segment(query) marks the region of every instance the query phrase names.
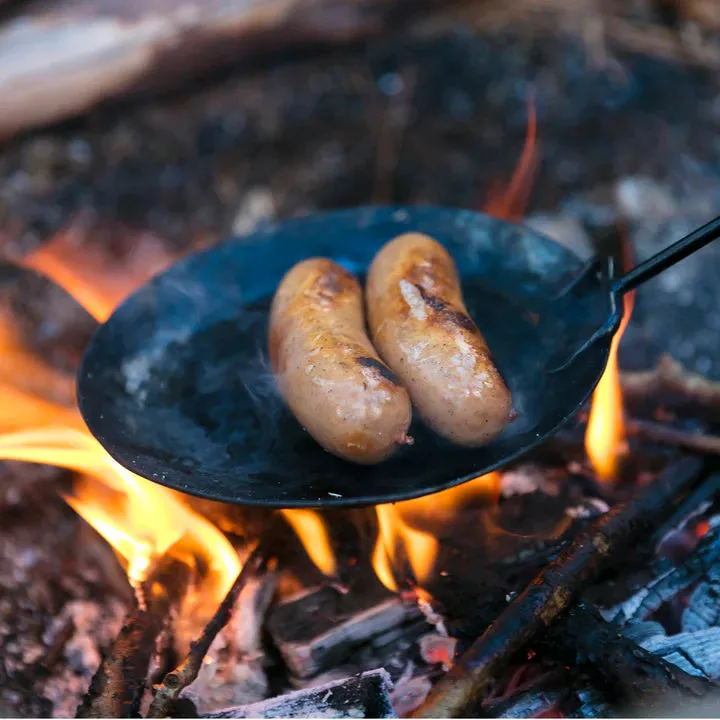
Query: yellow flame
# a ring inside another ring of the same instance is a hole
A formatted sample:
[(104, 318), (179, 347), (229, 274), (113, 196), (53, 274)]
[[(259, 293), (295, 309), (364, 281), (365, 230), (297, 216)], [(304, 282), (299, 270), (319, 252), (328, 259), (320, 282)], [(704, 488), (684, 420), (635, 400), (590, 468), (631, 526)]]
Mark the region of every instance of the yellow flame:
[[(103, 536), (126, 562), (130, 583), (137, 584), (146, 577), (154, 561), (165, 553), (180, 539), (193, 551), (188, 563), (200, 558), (207, 569), (201, 590), (213, 603), (223, 598), (242, 566), (234, 547), (220, 530), (185, 504), (180, 494), (146, 480), (126, 469), (113, 460), (85, 427), (76, 406), (64, 406), (57, 397), (48, 399), (45, 387), (54, 388), (60, 380), (23, 346), (13, 328), (3, 319), (0, 323), (0, 433), (0, 459), (55, 465), (78, 473), (73, 494), (64, 499)], [(131, 269), (114, 267), (95, 250), (83, 248), (77, 241), (80, 229), (71, 227), (27, 258), (24, 264), (46, 275), (73, 295), (97, 319), (104, 320), (116, 305), (141, 282), (169, 261), (153, 236), (139, 235), (140, 240), (153, 240), (145, 248), (134, 246)], [(17, 383), (23, 369), (36, 381), (33, 386)]]
[(66, 498), (70, 505), (107, 540), (128, 563), (128, 577), (135, 583), (142, 581), (154, 558), (161, 556), (181, 537), (188, 538), (207, 562), (211, 575), (215, 578), (218, 598), (222, 598), (239, 572), (240, 564), (237, 554), (227, 538), (207, 520), (193, 511), (172, 492), (161, 486), (153, 484), (129, 471), (112, 459), (97, 441), (85, 431), (64, 427), (49, 427), (0, 435), (0, 458), (53, 465), (91, 476), (121, 495), (121, 502), (111, 502), (105, 494), (89, 484), (77, 484), (75, 496)]
[(438, 551), (438, 541), (433, 535), (410, 526), (401, 517), (396, 505), (380, 505), (376, 508), (379, 529), (376, 545), (373, 553), (372, 564), (378, 578), (391, 592), (398, 592), (398, 587), (394, 572), (398, 564), (398, 547), (402, 546), (415, 581), (420, 584), (427, 581), (433, 568)]
[(320, 571), (325, 575), (331, 577), (336, 575), (337, 571), (336, 559), (332, 549), (326, 525), (318, 512), (306, 509), (282, 509), (281, 513), (292, 527), (305, 549), (309, 557)]
[(403, 516), (421, 519), (431, 519), (446, 523), (451, 522), (460, 509), (476, 499), (492, 505), (496, 503), (499, 495), (501, 476), (496, 472), (491, 472), (452, 488), (429, 495), (401, 502), (397, 504)]
[[(619, 462), (626, 449), (626, 435), (623, 414), (623, 404), (617, 355), (620, 342), (630, 319), (634, 304), (634, 291), (625, 295), (623, 299), (624, 309), (623, 317), (617, 332), (613, 337), (606, 367), (601, 379), (592, 396), (592, 403), (585, 438), (585, 446), (588, 457), (599, 478), (606, 482), (614, 482), (617, 478)], [(626, 270), (633, 264), (628, 260), (629, 246), (626, 242), (625, 246), (626, 262)]]

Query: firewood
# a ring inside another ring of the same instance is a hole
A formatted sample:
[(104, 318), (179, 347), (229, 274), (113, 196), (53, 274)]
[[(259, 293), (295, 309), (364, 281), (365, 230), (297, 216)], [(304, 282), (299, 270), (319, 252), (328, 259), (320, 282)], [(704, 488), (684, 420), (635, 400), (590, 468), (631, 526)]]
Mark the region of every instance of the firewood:
[(696, 458), (687, 458), (671, 465), (637, 498), (616, 506), (579, 534), (570, 546), (542, 571), (528, 587), (514, 599), (502, 614), (483, 634), (458, 661), (454, 667), (434, 688), (425, 704), (414, 713), (413, 717), (458, 717), (480, 702), (491, 682), (529, 642), (535, 639), (541, 631), (554, 623), (571, 604), (581, 589), (593, 580), (635, 542), (665, 518), (702, 477), (703, 462)]
[(151, 657), (155, 649), (155, 642), (173, 608), (177, 606), (185, 595), (190, 578), (191, 569), (185, 560), (187, 554), (179, 550), (184, 540), (179, 540), (161, 559), (155, 569), (141, 587), (135, 607), (130, 611), (116, 640), (93, 678), (89, 691), (78, 708), (76, 718), (122, 718), (137, 717), (145, 686)]
[(720, 437), (699, 432), (689, 432), (670, 427), (664, 424), (633, 419), (626, 421), (626, 429), (631, 436), (637, 437), (647, 442), (687, 449), (699, 454), (710, 455), (720, 455)]
[(256, 574), (267, 560), (267, 554), (258, 544), (248, 557), (236, 579), (220, 605), (198, 639), (192, 642), (188, 656), (177, 668), (167, 674), (158, 688), (147, 715), (148, 718), (158, 718), (167, 717), (172, 712), (174, 704), (182, 690), (196, 679), (209, 648), (216, 636), (229, 621), (238, 597), (250, 578)]
[(231, 708), (201, 716), (209, 718), (296, 718), (351, 717), (392, 718), (397, 717), (390, 702), (389, 690), (393, 687), (388, 674), (383, 668), (355, 676), (283, 695), (260, 702)]
[(50, 0), (36, 12), (24, 14), (22, 8), (0, 31), (0, 54), (3, 58), (0, 86), (4, 107), (0, 119), (0, 137), (4, 138), (24, 130), (80, 115), (108, 100), (131, 96), (138, 93), (174, 90), (205, 71), (269, 51), (315, 43), (333, 45), (346, 43), (377, 34), (397, 18), (399, 7), (411, 8), (414, 3), (403, 0), (274, 0), (259, 3), (254, 0), (184, 0), (132, 2), (125, 0), (76, 0), (72, 3)]
[(604, 690), (609, 698), (625, 710), (649, 704), (665, 707), (704, 696), (718, 689), (706, 679), (692, 675), (663, 658), (644, 649), (634, 641), (622, 635), (619, 627), (606, 622), (591, 605), (581, 601), (574, 605), (563, 619), (546, 633), (539, 645), (543, 653), (588, 675), (595, 686)]

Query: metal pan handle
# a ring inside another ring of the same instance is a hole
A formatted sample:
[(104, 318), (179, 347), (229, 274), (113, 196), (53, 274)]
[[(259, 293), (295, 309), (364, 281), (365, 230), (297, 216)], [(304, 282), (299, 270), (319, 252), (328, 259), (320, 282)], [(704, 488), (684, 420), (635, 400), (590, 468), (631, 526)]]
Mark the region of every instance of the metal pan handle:
[(653, 278), (663, 271), (720, 237), (720, 216), (676, 242), (650, 258), (623, 276), (615, 280), (612, 286), (613, 294), (621, 295), (634, 289), (641, 284)]

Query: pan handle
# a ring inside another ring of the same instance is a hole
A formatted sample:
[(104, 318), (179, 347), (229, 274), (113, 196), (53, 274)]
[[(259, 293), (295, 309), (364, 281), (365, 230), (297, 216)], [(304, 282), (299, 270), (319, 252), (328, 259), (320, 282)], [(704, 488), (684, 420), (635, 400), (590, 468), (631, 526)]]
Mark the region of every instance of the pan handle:
[(623, 276), (615, 280), (612, 287), (614, 294), (622, 295), (654, 277), (671, 266), (720, 237), (720, 216), (694, 231), (650, 258)]

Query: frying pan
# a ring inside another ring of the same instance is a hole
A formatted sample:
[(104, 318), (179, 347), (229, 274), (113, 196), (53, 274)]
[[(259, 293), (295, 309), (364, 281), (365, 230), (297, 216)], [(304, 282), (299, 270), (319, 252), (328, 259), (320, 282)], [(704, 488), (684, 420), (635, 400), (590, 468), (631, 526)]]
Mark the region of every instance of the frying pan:
[[(321, 214), (267, 226), (248, 237), (236, 238), (182, 260), (135, 292), (93, 336), (80, 366), (78, 385), (79, 406), (90, 431), (119, 463), (147, 479), (187, 493), (224, 502), (278, 507), (361, 506), (413, 498), (452, 487), (499, 467), (531, 450), (568, 421), (586, 401), (605, 369), (612, 336), (623, 314), (620, 296), (720, 235), (720, 217), (622, 277), (614, 279), (611, 262), (582, 263), (570, 251), (533, 231), (474, 212), (442, 208), (370, 207)], [(518, 416), (491, 445), (473, 449), (452, 446), (415, 419), (410, 430), (416, 441), (379, 465), (367, 467), (346, 462), (324, 451), (300, 426), (277, 393), (267, 359), (268, 306), (281, 278), (292, 265), (311, 256), (329, 256), (363, 279), (364, 272), (383, 243), (411, 229), (427, 233), (444, 244), (457, 262), (467, 308), (484, 334), (511, 391)]]

